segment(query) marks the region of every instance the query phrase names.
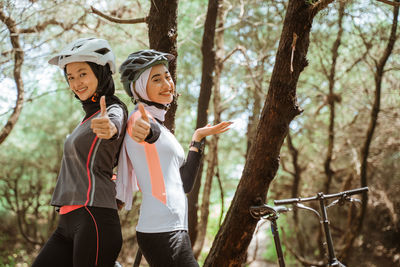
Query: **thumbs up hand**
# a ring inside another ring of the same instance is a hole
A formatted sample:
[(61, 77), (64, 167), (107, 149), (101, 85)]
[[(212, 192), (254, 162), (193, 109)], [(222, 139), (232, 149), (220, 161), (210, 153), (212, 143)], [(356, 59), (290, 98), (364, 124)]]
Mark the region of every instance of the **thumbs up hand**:
[(138, 106), (140, 114), (140, 118), (139, 116), (134, 122), (132, 126), (131, 133), (132, 133), (131, 137), (137, 142), (139, 143), (144, 141), (149, 134), (150, 132), (150, 124), (149, 119), (144, 108), (143, 104), (139, 103)]
[(106, 96), (102, 96), (100, 100), (100, 102), (101, 114), (99, 118), (96, 118), (92, 119), (91, 124), (91, 128), (93, 132), (97, 135), (97, 137), (104, 139), (109, 139), (113, 137), (117, 132), (117, 128), (109, 118), (107, 112), (105, 97)]

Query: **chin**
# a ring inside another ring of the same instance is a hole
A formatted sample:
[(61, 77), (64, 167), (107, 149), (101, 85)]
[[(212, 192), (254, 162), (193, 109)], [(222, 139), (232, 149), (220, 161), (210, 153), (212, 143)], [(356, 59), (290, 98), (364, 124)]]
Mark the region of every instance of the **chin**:
[(158, 101), (158, 103), (165, 105), (167, 105), (171, 103), (172, 103), (173, 99), (172, 97), (170, 100)]
[(81, 101), (85, 101), (89, 99), (91, 97), (89, 96), (79, 96), (78, 94), (78, 96)]
[(173, 102), (173, 97), (171, 100), (167, 101), (164, 103), (165, 105), (170, 104)]

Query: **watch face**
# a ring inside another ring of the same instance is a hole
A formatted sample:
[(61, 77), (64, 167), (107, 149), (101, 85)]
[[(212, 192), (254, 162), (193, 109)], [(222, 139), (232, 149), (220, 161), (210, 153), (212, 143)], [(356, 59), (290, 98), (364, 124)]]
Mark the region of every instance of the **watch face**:
[(192, 148), (192, 146), (197, 148), (201, 153), (202, 149), (202, 142), (192, 141), (190, 145)]

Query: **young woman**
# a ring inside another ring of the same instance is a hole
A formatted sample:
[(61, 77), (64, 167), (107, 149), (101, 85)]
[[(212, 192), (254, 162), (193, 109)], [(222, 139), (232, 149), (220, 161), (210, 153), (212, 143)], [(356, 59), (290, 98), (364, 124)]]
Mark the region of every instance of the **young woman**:
[(198, 265), (193, 255), (188, 234), (187, 205), (186, 193), (190, 192), (198, 169), (205, 136), (224, 132), (228, 130), (229, 122), (223, 122), (214, 126), (208, 125), (195, 131), (192, 138), (188, 155), (186, 161), (183, 149), (174, 136), (163, 124), (165, 114), (175, 94), (175, 86), (167, 67), (169, 61), (173, 59), (172, 55), (152, 50), (145, 50), (130, 54), (120, 68), (121, 80), (127, 93), (136, 101), (140, 103), (128, 119), (127, 134), (124, 139), (120, 154), (117, 178), (117, 198), (126, 203), (126, 209), (131, 209), (132, 192), (140, 189), (142, 193), (142, 200), (138, 224), (136, 228), (138, 244), (142, 252), (150, 266), (162, 267), (171, 266), (180, 266), (189, 267)]
[(112, 75), (115, 71), (115, 58), (107, 41), (95, 38), (83, 38), (75, 41), (70, 44), (61, 52), (49, 60), (50, 64), (58, 65), (63, 71), (70, 88), (82, 105), (85, 115), (83, 119), (65, 141), (61, 168), (52, 199), (51, 204), (56, 207), (60, 214), (58, 227), (44, 246), (34, 262), (32, 267), (58, 266), (75, 267), (103, 266), (108, 267), (113, 267), (122, 245), (122, 238), (120, 222), (117, 211), (115, 183), (111, 180), (113, 171), (126, 128), (127, 112), (126, 106), (113, 94), (115, 90)]

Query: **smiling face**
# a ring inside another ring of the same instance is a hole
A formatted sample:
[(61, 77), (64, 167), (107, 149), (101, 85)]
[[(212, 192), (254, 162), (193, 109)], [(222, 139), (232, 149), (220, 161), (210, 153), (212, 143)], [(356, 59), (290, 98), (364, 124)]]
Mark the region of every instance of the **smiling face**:
[(151, 101), (162, 104), (168, 104), (172, 102), (174, 93), (175, 86), (171, 76), (167, 68), (164, 64), (159, 64), (161, 65), (156, 65), (152, 67), (146, 88), (147, 95)]
[(95, 75), (89, 65), (85, 62), (74, 62), (66, 65), (66, 72), (69, 85), (71, 89), (79, 98), (82, 101), (86, 100), (92, 96), (96, 91), (98, 85), (98, 81)]

